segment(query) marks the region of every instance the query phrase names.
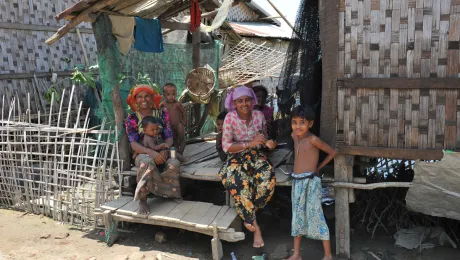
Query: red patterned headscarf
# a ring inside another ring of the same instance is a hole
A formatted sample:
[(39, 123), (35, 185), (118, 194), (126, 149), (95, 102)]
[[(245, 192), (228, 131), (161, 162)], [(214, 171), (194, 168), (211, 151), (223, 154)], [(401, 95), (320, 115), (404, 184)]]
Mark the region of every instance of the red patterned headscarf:
[(137, 111), (136, 102), (135, 98), (138, 93), (142, 91), (145, 91), (152, 95), (152, 98), (153, 104), (152, 108), (158, 109), (160, 106), (161, 100), (162, 98), (160, 94), (154, 89), (148, 85), (143, 84), (141, 85), (137, 85), (131, 88), (127, 99), (126, 100), (127, 103), (130, 107), (133, 112)]

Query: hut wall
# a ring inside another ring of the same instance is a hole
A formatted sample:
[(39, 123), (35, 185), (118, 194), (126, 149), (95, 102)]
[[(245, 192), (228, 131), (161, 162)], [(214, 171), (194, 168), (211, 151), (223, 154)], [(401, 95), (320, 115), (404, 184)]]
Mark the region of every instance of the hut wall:
[[(45, 40), (54, 34), (66, 21), (56, 21), (53, 16), (76, 2), (71, 0), (54, 1), (50, 0), (38, 1), (30, 1), (10, 0), (8, 1), (0, 1), (0, 97), (4, 95), (7, 102), (13, 97), (17, 97), (22, 107), (26, 107), (27, 99), (27, 93), (30, 93), (32, 113), (36, 113), (41, 103), (46, 105), (47, 101), (43, 97), (44, 93), (51, 85), (51, 72), (57, 72), (60, 76), (57, 81), (61, 83), (55, 86), (60, 93), (64, 87), (70, 90), (71, 80), (62, 80), (70, 75), (69, 71), (79, 64), (85, 64), (85, 59), (78, 35), (75, 30), (51, 46), (45, 45)], [(79, 27), (90, 65), (97, 64), (96, 46), (90, 23), (82, 23)], [(78, 99), (81, 100), (85, 90), (80, 88), (76, 90)], [(34, 73), (36, 73), (39, 83), (35, 86)]]
[(460, 149), (460, 82), (458, 78), (460, 74), (460, 0), (431, 0), (427, 1), (405, 0), (392, 1), (386, 0), (340, 0), (338, 29), (339, 35), (338, 47), (337, 88), (337, 128), (336, 141), (338, 146), (349, 146), (418, 149)]
[(259, 15), (252, 10), (244, 3), (238, 3), (240, 4), (231, 7), (228, 14), (227, 19), (228, 21), (239, 22), (243, 22), (258, 21), (259, 19)]

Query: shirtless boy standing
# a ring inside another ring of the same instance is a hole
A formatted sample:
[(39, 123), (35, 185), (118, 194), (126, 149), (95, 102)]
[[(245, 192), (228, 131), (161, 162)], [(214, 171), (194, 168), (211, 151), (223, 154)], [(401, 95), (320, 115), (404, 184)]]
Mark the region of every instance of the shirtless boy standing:
[[(321, 180), (319, 176), (319, 171), (333, 159), (336, 153), (334, 149), (313, 134), (308, 131), (313, 125), (315, 117), (315, 113), (312, 108), (308, 107), (297, 106), (292, 112), (292, 121), (291, 123), (293, 131), (291, 135), (294, 141), (294, 150), (295, 154), (294, 171), (292, 174), (292, 227), (291, 234), (294, 238), (294, 253), (288, 260), (298, 260), (302, 259), (300, 255), (300, 244), (303, 235), (311, 239), (322, 240), (324, 249), (324, 260), (332, 259), (330, 241), (329, 231), (323, 214), (321, 202)], [(328, 154), (328, 155), (318, 166), (319, 154), (320, 150)]]
[(184, 109), (181, 103), (176, 100), (177, 90), (176, 86), (172, 83), (168, 83), (163, 86), (163, 93), (165, 100), (163, 104), (166, 108), (170, 116), (170, 125), (172, 129), (173, 133), (173, 139), (175, 148), (176, 146), (178, 154), (182, 154), (185, 148), (186, 143), (185, 136), (185, 127), (187, 123), (187, 117)]

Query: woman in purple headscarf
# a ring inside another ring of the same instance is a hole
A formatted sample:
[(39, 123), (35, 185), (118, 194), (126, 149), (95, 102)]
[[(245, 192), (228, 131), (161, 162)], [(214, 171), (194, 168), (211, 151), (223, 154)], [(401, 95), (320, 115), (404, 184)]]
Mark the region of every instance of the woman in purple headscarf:
[(229, 112), (224, 119), (222, 142), (222, 149), (230, 155), (227, 160), (223, 165), (219, 173), (221, 179), (223, 184), (233, 197), (235, 201), (235, 207), (240, 217), (244, 220), (244, 224), (247, 229), (254, 233), (254, 241), (253, 246), (257, 248), (264, 246), (261, 231), (256, 220), (256, 211), (264, 207), (273, 195), (276, 182), (274, 171), (272, 167), (263, 153), (259, 151), (263, 146), (273, 150), (276, 146), (276, 142), (267, 139), (267, 128), (264, 114), (253, 107), (257, 104), (257, 99), (252, 89), (248, 88), (244, 86), (240, 86), (230, 91), (225, 101), (225, 107)]

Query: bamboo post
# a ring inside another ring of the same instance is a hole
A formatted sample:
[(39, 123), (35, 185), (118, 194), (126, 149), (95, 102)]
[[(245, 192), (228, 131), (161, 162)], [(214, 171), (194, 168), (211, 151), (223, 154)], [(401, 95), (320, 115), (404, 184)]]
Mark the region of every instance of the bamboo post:
[[(192, 57), (193, 69), (200, 67), (200, 61), (201, 33), (201, 28), (197, 27), (195, 31), (192, 34)], [(201, 116), (201, 104), (194, 104), (193, 107), (193, 120), (195, 127), (199, 124)], [(195, 128), (191, 135), (193, 137), (199, 136), (201, 128), (200, 130), (197, 126), (197, 128)]]
[(281, 12), (271, 0), (267, 0), (268, 2), (273, 8), (281, 17), (288, 25), (293, 31), (293, 32), (297, 34), (294, 29), (294, 27)]
[[(116, 40), (112, 33), (112, 26), (109, 18), (107, 14), (100, 14), (94, 23), (92, 24), (97, 45), (99, 69), (100, 75), (103, 80), (104, 89), (111, 89), (111, 95), (115, 117), (116, 126), (119, 133), (123, 133), (123, 125), (126, 115), (123, 103), (120, 94), (120, 87), (118, 83), (118, 76), (121, 72), (121, 64), (119, 51), (116, 44)], [(128, 139), (126, 134), (122, 134), (119, 144), (120, 159), (124, 162), (123, 164), (124, 170), (129, 170), (130, 162), (130, 156)]]
[[(348, 188), (335, 187), (336, 199), (336, 204), (335, 208), (336, 222), (335, 226), (336, 238), (336, 254), (340, 257), (347, 259), (350, 258), (350, 225), (349, 202), (349, 192)], [(348, 182), (350, 178), (353, 174), (353, 165), (354, 157), (340, 154), (334, 160), (334, 177), (335, 181), (342, 182)]]

